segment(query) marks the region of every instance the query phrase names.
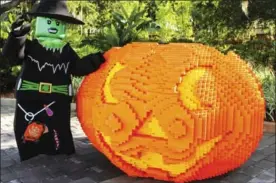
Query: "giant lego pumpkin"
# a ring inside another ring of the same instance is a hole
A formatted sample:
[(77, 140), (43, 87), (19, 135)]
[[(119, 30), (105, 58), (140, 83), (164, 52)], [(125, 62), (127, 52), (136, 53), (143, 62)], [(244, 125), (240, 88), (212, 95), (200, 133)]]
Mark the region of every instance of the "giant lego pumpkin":
[(260, 84), (252, 71), (243, 60), (233, 53), (223, 54), (213, 48), (199, 44), (179, 44), (133, 43), (120, 48), (113, 48), (105, 54), (107, 61), (97, 72), (90, 75), (85, 78), (79, 90), (77, 98), (77, 108), (78, 116), (84, 131), (95, 147), (109, 158), (112, 163), (131, 176), (148, 177), (167, 181), (184, 182), (209, 178), (226, 173), (242, 165), (250, 156), (257, 146), (262, 135), (264, 114), (264, 100)]

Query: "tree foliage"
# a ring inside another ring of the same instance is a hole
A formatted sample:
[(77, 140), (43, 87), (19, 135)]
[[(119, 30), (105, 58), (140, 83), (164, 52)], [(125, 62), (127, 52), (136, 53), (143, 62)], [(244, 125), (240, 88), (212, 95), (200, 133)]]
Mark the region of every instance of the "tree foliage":
[[(114, 46), (122, 46), (128, 43), (138, 40), (139, 34), (141, 31), (146, 29), (151, 21), (150, 19), (145, 17), (145, 13), (146, 13), (145, 9), (141, 9), (139, 5), (132, 3), (131, 9), (129, 6), (129, 2), (126, 4), (121, 4), (115, 8), (116, 11), (111, 12), (111, 18), (100, 31), (96, 36), (92, 37), (92, 39), (87, 41), (92, 43), (102, 50), (107, 50)], [(128, 7), (128, 9), (125, 8)]]

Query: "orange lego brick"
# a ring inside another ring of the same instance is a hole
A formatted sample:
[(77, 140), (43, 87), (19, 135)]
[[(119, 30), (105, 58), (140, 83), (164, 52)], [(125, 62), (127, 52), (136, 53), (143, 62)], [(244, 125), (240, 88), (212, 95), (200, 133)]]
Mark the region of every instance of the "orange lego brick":
[(93, 145), (109, 159), (116, 166), (130, 176), (147, 177), (180, 183), (206, 179), (224, 174), (240, 166), (247, 161), (256, 148), (262, 136), (263, 120), (265, 113), (264, 95), (259, 81), (249, 66), (239, 56), (232, 52), (225, 55), (214, 48), (202, 44), (190, 43), (173, 43), (162, 45), (155, 43), (143, 43), (135, 42), (120, 48), (113, 48), (105, 53), (106, 63), (96, 72), (85, 77), (77, 95), (77, 111), (79, 120), (84, 131)]

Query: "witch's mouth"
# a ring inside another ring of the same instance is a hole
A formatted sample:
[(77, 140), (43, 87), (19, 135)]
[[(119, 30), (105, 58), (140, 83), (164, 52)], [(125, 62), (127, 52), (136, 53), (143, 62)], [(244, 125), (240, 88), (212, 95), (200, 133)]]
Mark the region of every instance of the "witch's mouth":
[(59, 31), (55, 28), (50, 28), (49, 27), (48, 32), (52, 34), (55, 34)]

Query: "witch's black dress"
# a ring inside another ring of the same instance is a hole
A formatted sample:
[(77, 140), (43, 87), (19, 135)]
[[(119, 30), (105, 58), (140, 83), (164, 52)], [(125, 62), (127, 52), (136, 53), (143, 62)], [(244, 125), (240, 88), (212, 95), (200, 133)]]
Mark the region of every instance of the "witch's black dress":
[[(84, 76), (97, 70), (104, 61), (102, 54), (91, 54), (81, 59), (68, 44), (64, 46), (61, 52), (58, 50), (54, 51), (45, 49), (37, 40), (27, 40), (26, 36), (16, 37), (11, 33), (3, 49), (3, 55), (15, 64), (22, 64), (22, 68), (16, 84), (16, 108), (14, 124), (14, 131), (21, 161), (31, 158), (40, 154), (47, 154), (51, 155), (60, 154), (71, 154), (75, 152), (74, 144), (70, 127), (70, 105), (72, 100), (73, 92), (71, 79), (71, 75), (80, 76)], [(24, 141), (23, 136), (28, 124), (34, 122), (39, 122), (47, 126), (49, 132), (42, 135), (39, 140), (35, 142), (29, 141)]]

